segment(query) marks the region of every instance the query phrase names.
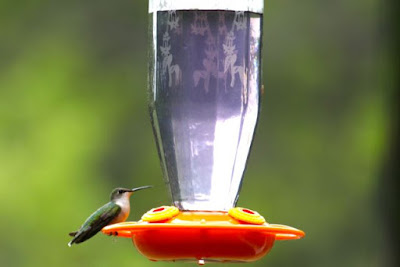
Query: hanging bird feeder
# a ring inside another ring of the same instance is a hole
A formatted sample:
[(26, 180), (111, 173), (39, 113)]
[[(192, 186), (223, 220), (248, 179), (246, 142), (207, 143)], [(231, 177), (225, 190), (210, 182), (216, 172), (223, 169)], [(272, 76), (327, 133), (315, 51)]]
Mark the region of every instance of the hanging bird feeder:
[(302, 231), (285, 225), (269, 224), (258, 212), (245, 208), (235, 207), (238, 198), (247, 159), (259, 115), (261, 79), (261, 47), (263, 0), (244, 1), (240, 0), (188, 0), (184, 1), (164, 0), (150, 0), (149, 6), (151, 29), (151, 44), (149, 79), (149, 104), (152, 123), (163, 172), (172, 196), (173, 206), (163, 206), (152, 209), (142, 216), (140, 222), (126, 222), (108, 226), (102, 229), (105, 234), (131, 238), (135, 246), (144, 256), (154, 261), (166, 261), (189, 260), (203, 264), (207, 261), (228, 262), (247, 262), (257, 260), (267, 254), (276, 240), (298, 239), (305, 235)]

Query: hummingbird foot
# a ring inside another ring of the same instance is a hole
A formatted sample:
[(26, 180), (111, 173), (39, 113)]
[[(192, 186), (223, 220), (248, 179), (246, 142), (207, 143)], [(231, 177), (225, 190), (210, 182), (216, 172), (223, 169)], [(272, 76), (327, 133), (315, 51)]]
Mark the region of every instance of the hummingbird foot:
[(69, 236), (75, 237), (78, 232), (79, 231), (74, 231), (76, 232), (71, 232), (70, 231)]

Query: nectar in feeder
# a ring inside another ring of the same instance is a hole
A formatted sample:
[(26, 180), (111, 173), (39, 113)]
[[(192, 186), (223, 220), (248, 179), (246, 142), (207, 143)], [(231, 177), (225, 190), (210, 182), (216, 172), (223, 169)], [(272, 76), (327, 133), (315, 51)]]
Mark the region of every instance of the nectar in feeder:
[(196, 0), (179, 1), (167, 0), (150, 0), (149, 4), (151, 36), (150, 40), (149, 103), (151, 119), (164, 176), (170, 190), (174, 206), (164, 206), (152, 209), (143, 216), (141, 221), (116, 224), (105, 227), (102, 232), (131, 238), (139, 251), (151, 260), (159, 261), (193, 260), (201, 264), (208, 261), (229, 262), (247, 262), (257, 260), (267, 254), (276, 240), (301, 238), (305, 233), (294, 228), (282, 225), (268, 224), (260, 214), (249, 209), (235, 207), (239, 192), (259, 113), (261, 82), (261, 48), (263, 1), (222, 0), (218, 1)]

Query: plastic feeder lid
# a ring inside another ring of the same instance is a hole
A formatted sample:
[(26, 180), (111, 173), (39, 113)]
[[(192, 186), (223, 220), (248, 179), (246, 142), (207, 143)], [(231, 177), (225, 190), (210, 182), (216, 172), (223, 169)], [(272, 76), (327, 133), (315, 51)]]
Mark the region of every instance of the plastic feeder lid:
[[(288, 226), (268, 223), (256, 224), (249, 222), (247, 215), (254, 215), (251, 220), (258, 216), (262, 218), (257, 212), (241, 208), (234, 208), (230, 212), (190, 211), (176, 211), (175, 207), (162, 206), (151, 210), (143, 216), (140, 222), (127, 222), (110, 225), (102, 229), (104, 234), (132, 238), (134, 244), (142, 255), (154, 261), (172, 261), (183, 260), (195, 261), (200, 264), (211, 261), (224, 262), (250, 262), (260, 259), (268, 253), (276, 240), (298, 239), (304, 237), (304, 232)], [(150, 218), (150, 222), (142, 220)]]

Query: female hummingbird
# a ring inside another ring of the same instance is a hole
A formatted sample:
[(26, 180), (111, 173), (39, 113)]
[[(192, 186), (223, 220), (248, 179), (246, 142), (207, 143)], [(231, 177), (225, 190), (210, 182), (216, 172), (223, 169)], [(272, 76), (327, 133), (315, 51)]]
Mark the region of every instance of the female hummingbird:
[(149, 188), (153, 186), (143, 186), (137, 188), (131, 189), (121, 188), (117, 188), (113, 190), (110, 197), (112, 199), (108, 203), (101, 207), (88, 217), (78, 231), (69, 233), (74, 238), (67, 245), (71, 247), (75, 243), (77, 244), (85, 241), (93, 236), (98, 232), (104, 227), (108, 225), (125, 221), (129, 215), (130, 209), (130, 204), (129, 199), (131, 195), (135, 192), (139, 190)]

